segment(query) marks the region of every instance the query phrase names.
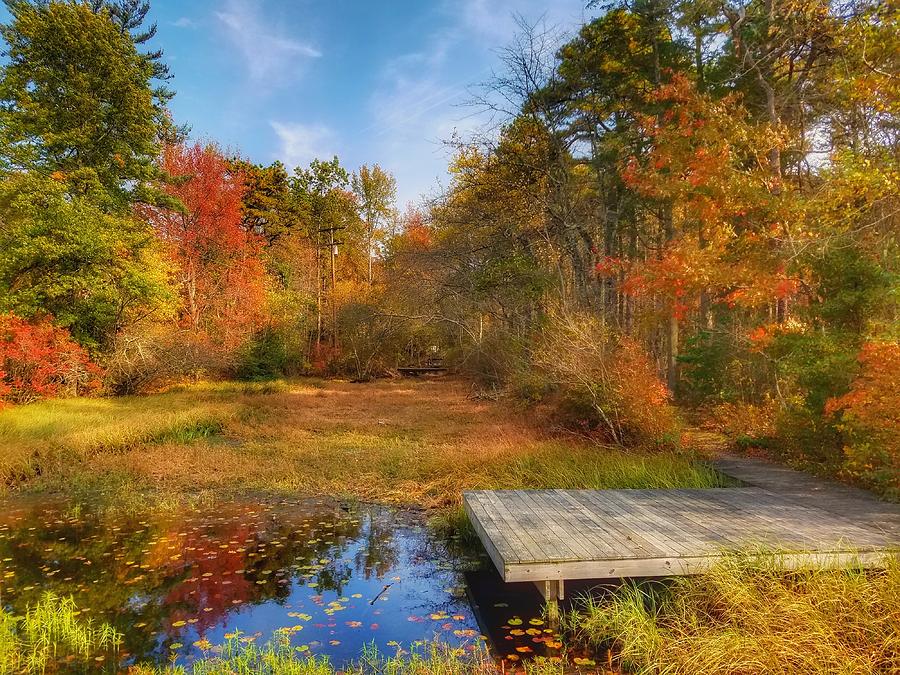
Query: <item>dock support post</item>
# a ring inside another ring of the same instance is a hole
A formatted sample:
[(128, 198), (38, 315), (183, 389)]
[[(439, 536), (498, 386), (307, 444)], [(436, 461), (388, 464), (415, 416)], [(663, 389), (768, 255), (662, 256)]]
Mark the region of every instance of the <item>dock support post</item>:
[(547, 606), (547, 615), (551, 628), (557, 629), (559, 625), (559, 600), (564, 600), (564, 581), (560, 579), (558, 580), (547, 580), (535, 582), (535, 584), (544, 599)]

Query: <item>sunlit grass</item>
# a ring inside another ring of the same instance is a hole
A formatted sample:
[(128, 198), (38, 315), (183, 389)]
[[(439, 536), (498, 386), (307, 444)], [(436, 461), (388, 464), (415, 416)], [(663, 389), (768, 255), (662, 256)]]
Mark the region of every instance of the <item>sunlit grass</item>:
[(466, 488), (644, 488), (721, 486), (722, 476), (683, 454), (629, 452), (551, 436), (528, 420), (525, 413), (504, 402), (471, 400), (467, 383), (451, 380), (387, 381), (365, 384), (303, 380), (257, 384), (231, 382), (183, 386), (163, 394), (115, 399), (79, 399), (47, 402), (0, 411), (0, 443), (9, 450), (0, 461), (0, 472), (7, 484), (72, 493), (87, 501), (94, 495), (122, 506), (146, 504), (145, 494), (164, 495), (169, 502), (206, 492), (223, 495), (252, 491), (317, 494), (430, 507), (455, 507)]
[(0, 609), (0, 673), (23, 672), (44, 672), (52, 662), (67, 656), (96, 664), (106, 659), (103, 652), (115, 650), (121, 642), (122, 636), (110, 625), (103, 623), (97, 624), (91, 620), (83, 618), (71, 598), (61, 598), (51, 593), (46, 593), (37, 604), (29, 608), (23, 617), (14, 617)]
[(172, 443), (183, 444), (206, 438), (220, 431), (228, 420), (236, 418), (241, 410), (241, 401), (216, 391), (200, 387), (189, 392), (176, 392), (154, 396), (111, 399), (90, 399), (84, 398), (48, 401), (0, 410), (0, 446), (5, 450), (0, 456), (0, 475), (8, 482), (26, 482), (32, 478), (74, 463), (83, 462), (100, 453), (122, 453), (152, 444)]
[(760, 673), (764, 672), (843, 673), (900, 672), (900, 564), (896, 561), (883, 571), (844, 570), (784, 571), (776, 556), (761, 559), (730, 557), (706, 575), (674, 578), (665, 583), (628, 583), (607, 600), (585, 600), (567, 619), (569, 633), (597, 649), (612, 648), (619, 666), (632, 673)]

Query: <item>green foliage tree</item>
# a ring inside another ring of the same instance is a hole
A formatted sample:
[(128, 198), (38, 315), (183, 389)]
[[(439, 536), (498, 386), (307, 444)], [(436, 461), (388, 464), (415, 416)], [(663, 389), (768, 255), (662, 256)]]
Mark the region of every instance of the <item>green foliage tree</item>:
[[(336, 156), (328, 161), (314, 159), (307, 168), (296, 167), (292, 183), (292, 193), (296, 207), (304, 224), (306, 236), (315, 248), (316, 282), (316, 319), (315, 344), (320, 344), (326, 331), (330, 333), (333, 347), (337, 344), (337, 329), (338, 283), (342, 275), (338, 271), (338, 252), (341, 252), (341, 268), (347, 270), (359, 266), (360, 242), (362, 238), (362, 225), (355, 196), (350, 190), (350, 175)], [(327, 327), (324, 322), (326, 305), (330, 308), (331, 321)]]
[(68, 195), (64, 183), (29, 173), (0, 182), (0, 310), (13, 312), (24, 318), (51, 314), (58, 325), (66, 327), (81, 344), (94, 349), (104, 347), (115, 333), (151, 315), (163, 317), (173, 309), (174, 295), (170, 292), (169, 273), (158, 242), (145, 224), (132, 216), (106, 213), (87, 197)]
[(366, 243), (368, 263), (368, 282), (371, 287), (373, 281), (373, 262), (376, 255), (376, 240), (383, 239), (381, 227), (389, 220), (393, 213), (393, 205), (396, 198), (396, 179), (376, 164), (370, 168), (366, 165), (361, 166), (357, 174), (352, 175), (352, 187), (360, 206), (366, 229)]
[[(91, 0), (92, 7), (96, 13), (108, 11), (111, 18), (123, 34), (129, 34), (135, 45), (141, 45), (145, 44), (154, 38), (157, 32), (157, 24), (153, 23), (143, 29), (143, 27), (151, 8), (150, 3), (145, 0)], [(174, 96), (174, 92), (165, 87), (164, 83), (173, 78), (167, 65), (162, 61), (163, 51), (158, 48), (142, 54), (152, 65), (154, 78), (163, 83), (154, 91), (159, 100), (165, 103)]]
[(282, 162), (275, 162), (268, 166), (261, 165), (242, 160), (234, 160), (232, 164), (234, 171), (243, 176), (246, 188), (242, 204), (244, 228), (265, 237), (270, 245), (289, 232), (291, 228), (298, 224), (299, 216), (291, 190), (290, 178)]
[(121, 14), (118, 25), (108, 7), (95, 12), (88, 4), (67, 1), (33, 2), (26, 0), (6, 0), (12, 21), (0, 27), (0, 32), (7, 45), (7, 61), (0, 74), (0, 152), (4, 172), (31, 171), (63, 180), (73, 195), (89, 195), (107, 211), (122, 210), (133, 201), (152, 201), (159, 196), (148, 186), (161, 175), (155, 165), (160, 137), (172, 129), (165, 107), (168, 94), (153, 87), (152, 80), (160, 74), (155, 60), (138, 52), (128, 28), (134, 27), (135, 15)]

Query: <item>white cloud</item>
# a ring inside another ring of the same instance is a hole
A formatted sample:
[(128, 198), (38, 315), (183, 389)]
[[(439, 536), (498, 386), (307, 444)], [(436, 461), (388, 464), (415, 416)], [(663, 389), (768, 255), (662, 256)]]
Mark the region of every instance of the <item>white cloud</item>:
[(173, 24), (174, 26), (180, 28), (197, 28), (197, 23), (189, 17), (183, 16), (174, 21)]
[(306, 166), (313, 159), (318, 158), (328, 160), (337, 153), (334, 147), (336, 143), (336, 136), (330, 128), (320, 124), (287, 123), (271, 121), (270, 125), (280, 140), (280, 146), (277, 156), (287, 167)]
[(452, 60), (465, 45), (460, 43), (458, 31), (450, 30), (434, 35), (428, 41), (429, 51), (404, 54), (391, 60), (382, 67), (378, 85), (370, 95), (367, 107), (371, 122), (361, 133), (370, 143), (370, 150), (383, 166), (394, 173), (398, 181), (398, 203), (417, 202), (421, 195), (433, 194), (445, 183), (448, 151), (443, 142), (457, 132), (465, 136), (477, 123), (472, 116), (473, 111), (463, 105), (469, 98), (468, 87), (479, 74), (471, 73), (463, 80), (451, 79), (447, 71), (453, 71)]
[(214, 13), (225, 29), (227, 36), (240, 53), (252, 79), (257, 81), (272, 80), (283, 80), (291, 73), (301, 69), (303, 60), (322, 57), (322, 53), (311, 44), (281, 35), (275, 27), (266, 24), (261, 9), (261, 2), (254, 0), (227, 0), (224, 11)]
[[(371, 121), (361, 133), (369, 139), (374, 156), (397, 177), (400, 202), (417, 199), (419, 195), (432, 193), (449, 179), (446, 171), (449, 150), (443, 142), (456, 135), (466, 140), (477, 133), (493, 133), (492, 115), (481, 107), (467, 105), (475, 97), (471, 89), (491, 77), (492, 70), (502, 68), (496, 57), (496, 51), (511, 43), (518, 30), (516, 17), (521, 16), (527, 22), (543, 22), (545, 28), (559, 27), (570, 30), (580, 24), (584, 14), (583, 0), (480, 0), (443, 0), (441, 10), (448, 23), (426, 40), (427, 49), (400, 55), (382, 66), (378, 84), (370, 96), (367, 107)], [(481, 70), (468, 70), (462, 77), (456, 59), (481, 65)]]
[(507, 2), (492, 0), (465, 0), (460, 9), (460, 13), (466, 28), (486, 38), (491, 39), (499, 37), (504, 37), (508, 38), (511, 33), (512, 22), (511, 9)]

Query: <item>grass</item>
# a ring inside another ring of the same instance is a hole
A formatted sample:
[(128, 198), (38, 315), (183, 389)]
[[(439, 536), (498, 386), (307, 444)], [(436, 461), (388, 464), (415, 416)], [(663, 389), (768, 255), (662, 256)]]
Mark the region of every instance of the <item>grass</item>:
[(96, 663), (104, 661), (106, 657), (104, 653), (116, 649), (121, 641), (121, 635), (106, 623), (95, 624), (90, 620), (84, 621), (71, 598), (62, 598), (47, 592), (35, 606), (29, 608), (24, 617), (15, 617), (0, 609), (0, 673), (25, 672), (42, 672), (55, 661), (76, 659)]
[[(503, 671), (485, 648), (478, 648), (471, 652), (433, 642), (419, 645), (410, 652), (401, 652), (391, 655), (382, 654), (373, 646), (367, 647), (356, 661), (337, 670), (326, 657), (307, 656), (300, 653), (287, 642), (272, 642), (259, 646), (232, 638), (217, 650), (221, 655), (207, 657), (192, 663), (190, 670), (177, 666), (162, 667), (140, 666), (130, 669), (132, 675), (208, 675), (227, 674), (282, 675), (500, 675)], [(563, 675), (565, 669), (562, 664), (543, 659), (524, 664), (520, 671), (527, 675)]]
[(684, 454), (632, 453), (551, 436), (527, 421), (525, 414), (503, 402), (472, 400), (465, 382), (450, 380), (388, 381), (364, 384), (310, 380), (253, 385), (237, 383), (199, 384), (145, 397), (51, 401), (0, 411), (0, 444), (9, 449), (0, 462), (0, 474), (6, 484), (31, 490), (60, 491), (87, 501), (143, 506), (156, 495), (175, 503), (180, 499), (252, 491), (319, 494), (426, 507), (454, 507), (463, 489), (541, 487), (601, 488), (700, 487), (723, 485), (723, 477)]
[(781, 568), (777, 556), (752, 560), (735, 556), (727, 559), (710, 573), (694, 577), (679, 577), (664, 583), (626, 584), (608, 600), (585, 599), (566, 620), (570, 634), (598, 649), (612, 648), (619, 666), (629, 673), (877, 673), (900, 672), (900, 562), (896, 561), (884, 571), (787, 571)]
[(155, 444), (186, 444), (209, 437), (221, 431), (228, 422), (238, 417), (242, 409), (240, 397), (230, 397), (223, 391), (210, 387), (199, 387), (190, 391), (182, 391), (145, 397), (127, 397), (112, 399), (91, 399), (83, 398), (47, 401), (31, 405), (0, 410), (0, 443), (4, 449), (0, 462), (0, 474), (7, 484), (25, 484), (40, 476), (60, 470), (71, 463), (87, 462), (96, 455), (122, 453)]
[[(392, 656), (381, 655), (374, 647), (367, 648), (355, 663), (338, 671), (327, 658), (308, 655), (291, 646), (289, 637), (259, 647), (236, 632), (224, 645), (208, 648), (209, 655), (193, 663), (189, 671), (179, 666), (138, 665), (128, 670), (135, 675), (211, 675), (220, 673), (274, 675), (391, 675), (477, 675), (497, 672), (496, 664), (483, 647), (470, 652), (436, 643), (422, 644), (410, 653), (400, 652)], [(22, 617), (14, 617), (0, 609), (0, 673), (56, 671), (55, 664), (64, 663), (71, 667), (81, 666), (85, 671), (105, 668), (107, 655), (115, 652), (121, 642), (121, 635), (106, 623), (96, 625), (90, 620), (83, 620), (73, 600), (48, 593)], [(548, 664), (536, 664), (527, 671), (535, 675), (548, 675), (562, 672), (558, 665), (550, 669)]]

